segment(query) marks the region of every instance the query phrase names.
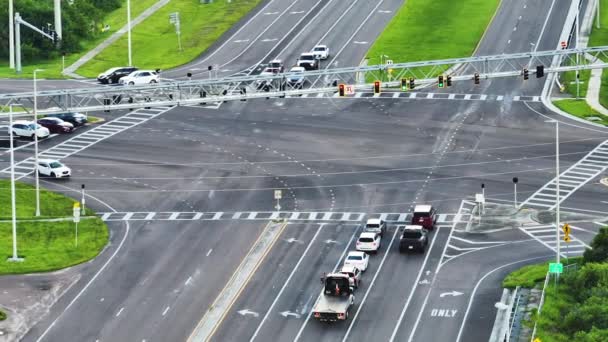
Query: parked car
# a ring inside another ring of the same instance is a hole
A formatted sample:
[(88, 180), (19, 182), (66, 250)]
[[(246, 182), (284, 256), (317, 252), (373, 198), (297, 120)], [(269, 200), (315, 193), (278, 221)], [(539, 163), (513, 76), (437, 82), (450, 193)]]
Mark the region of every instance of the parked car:
[(108, 70), (98, 75), (97, 79), (100, 83), (104, 84), (117, 83), (121, 78), (130, 74), (139, 69), (135, 67), (115, 67)]
[(356, 250), (360, 251), (377, 253), (376, 252), (380, 249), (381, 245), (381, 237), (379, 233), (367, 232), (362, 232), (359, 238), (356, 243)]
[(160, 76), (156, 71), (150, 70), (139, 70), (133, 72), (127, 76), (125, 76), (119, 79), (119, 84), (130, 85), (153, 84), (160, 82)]
[(386, 230), (386, 222), (380, 219), (368, 219), (366, 225), (364, 229), (365, 232), (369, 232), (376, 233), (380, 234), (380, 236), (383, 236)]
[(350, 265), (344, 265), (339, 273), (347, 275), (349, 278), (349, 282), (351, 287), (358, 288), (360, 284), (361, 280), (361, 272), (356, 266)]
[(318, 69), (318, 60), (316, 59), (314, 54), (310, 52), (306, 52), (308, 53), (302, 53), (298, 60), (297, 61), (296, 65), (299, 66), (303, 67), (307, 70), (311, 70)]
[(423, 253), (428, 243), (428, 233), (426, 229), (419, 225), (406, 225), (400, 237), (399, 250), (401, 253), (412, 250), (416, 250)]
[(45, 127), (52, 133), (68, 133), (73, 131), (74, 125), (59, 118), (55, 117), (45, 117), (37, 121), (41, 126)]
[(289, 86), (293, 88), (297, 88), (301, 89), (303, 87), (305, 80), (304, 76), (298, 74), (302, 74), (305, 70), (305, 68), (303, 67), (295, 66), (297, 67), (292, 67), (289, 71), (289, 73), (295, 73), (295, 75), (288, 76), (287, 78), (287, 82)]
[(326, 59), (329, 57), (329, 50), (327, 46), (325, 45), (318, 45), (314, 47), (311, 52), (314, 54), (317, 59), (321, 59), (325, 60)]
[(350, 251), (347, 255), (344, 261), (344, 266), (354, 266), (358, 268), (361, 272), (365, 272), (368, 266), (369, 262), (369, 254), (368, 256), (365, 252), (357, 251)]
[(88, 118), (86, 114), (69, 112), (65, 112), (67, 113), (51, 114), (47, 115), (47, 117), (55, 117), (67, 122), (71, 123), (74, 127), (77, 127), (85, 125), (88, 121)]
[(420, 225), (424, 228), (430, 230), (434, 228), (435, 223), (437, 219), (437, 214), (435, 208), (430, 205), (415, 205), (414, 211), (411, 222), (412, 225)]
[(284, 65), (282, 61), (283, 60), (276, 59), (270, 61), (267, 66), (270, 68), (277, 69), (278, 72), (276, 73), (280, 73), (284, 72)]
[(60, 162), (56, 160), (48, 159), (38, 159), (37, 171), (41, 176), (45, 176), (57, 178), (70, 177), (71, 175), (71, 169)]
[(46, 138), (51, 134), (47, 128), (33, 122), (22, 120), (18, 120), (12, 123), (11, 128), (14, 136), (31, 138), (34, 141), (35, 135), (39, 138)]

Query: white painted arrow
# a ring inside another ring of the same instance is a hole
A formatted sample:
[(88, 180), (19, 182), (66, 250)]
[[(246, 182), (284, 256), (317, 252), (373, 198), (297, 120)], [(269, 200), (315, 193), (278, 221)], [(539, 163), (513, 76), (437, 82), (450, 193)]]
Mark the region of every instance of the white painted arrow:
[(248, 309), (243, 309), (236, 312), (243, 316), (250, 315), (254, 317), (258, 317), (260, 315), (256, 312), (252, 311)]
[(266, 39), (260, 40), (263, 42), (272, 42), (278, 40), (278, 38), (273, 38), (271, 39)]
[(293, 312), (287, 311), (283, 311), (285, 312), (281, 312), (280, 315), (284, 316), (282, 317), (287, 317), (292, 316), (296, 318), (300, 318), (301, 317), (300, 314), (298, 314)]
[(249, 42), (249, 39), (239, 39), (241, 40), (236, 40), (232, 42), (237, 43)]
[(303, 243), (303, 242), (295, 238), (291, 238), (284, 240), (289, 243), (295, 243), (293, 242), (299, 243)]
[(454, 297), (459, 296), (464, 294), (464, 293), (456, 291), (450, 291), (452, 292), (448, 292), (442, 293), (440, 294), (440, 298), (442, 298), (446, 296), (452, 296)]
[(421, 281), (419, 281), (419, 284), (430, 284), (430, 281), (426, 279), (425, 279)]
[(280, 13), (278, 11), (276, 12), (267, 12), (263, 14), (265, 15), (274, 15)]
[(368, 44), (368, 42), (366, 41), (354, 41), (354, 44)]
[(290, 12), (290, 14), (300, 14), (306, 12), (304, 11), (294, 11)]
[(340, 243), (336, 240), (329, 239), (324, 241), (326, 244), (338, 244)]
[(390, 13), (393, 11), (387, 10), (378, 10), (379, 13)]
[(427, 269), (426, 274), (428, 277), (431, 273), (431, 271), (429, 270), (428, 271)]

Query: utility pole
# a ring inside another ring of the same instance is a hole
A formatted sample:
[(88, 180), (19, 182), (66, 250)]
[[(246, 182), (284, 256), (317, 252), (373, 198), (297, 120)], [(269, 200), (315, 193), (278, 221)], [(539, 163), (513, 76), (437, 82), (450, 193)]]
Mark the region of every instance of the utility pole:
[(11, 213), (12, 231), (13, 253), (12, 257), (7, 260), (13, 262), (19, 262), (24, 260), (18, 257), (17, 246), (16, 214), (16, 192), (15, 188), (14, 153), (14, 147), (12, 126), (13, 124), (13, 108), (14, 104), (9, 104), (9, 128), (10, 150), (10, 160), (11, 182)]
[(596, 22), (596, 28), (599, 29), (600, 27), (600, 6), (601, 0), (597, 0), (597, 5)]
[(35, 215), (36, 217), (40, 216), (40, 194), (39, 183), (38, 160), (38, 134), (37, 111), (37, 72), (44, 71), (40, 69), (36, 69), (33, 73), (34, 79), (34, 108), (33, 112), (34, 116), (34, 123), (35, 127), (34, 131), (35, 149), (35, 164), (34, 168), (36, 193), (35, 192), (36, 202), (36, 211)]
[(15, 30), (14, 23), (14, 11), (13, 0), (9, 0), (9, 65), (10, 69), (15, 69), (15, 35), (14, 28)]
[(128, 38), (128, 65), (130, 66), (134, 65), (132, 63), (132, 51), (131, 30), (131, 17), (130, 0), (127, 0), (127, 18)]

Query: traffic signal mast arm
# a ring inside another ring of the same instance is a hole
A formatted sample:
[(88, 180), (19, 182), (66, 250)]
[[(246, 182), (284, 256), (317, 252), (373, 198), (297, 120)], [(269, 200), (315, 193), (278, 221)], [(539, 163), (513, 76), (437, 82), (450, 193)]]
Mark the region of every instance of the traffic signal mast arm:
[(29, 23), (22, 19), (19, 13), (15, 13), (15, 17), (14, 21), (16, 25), (18, 25), (22, 24), (37, 32), (55, 42), (57, 37), (56, 36), (56, 32), (51, 30), (51, 34), (49, 34)]

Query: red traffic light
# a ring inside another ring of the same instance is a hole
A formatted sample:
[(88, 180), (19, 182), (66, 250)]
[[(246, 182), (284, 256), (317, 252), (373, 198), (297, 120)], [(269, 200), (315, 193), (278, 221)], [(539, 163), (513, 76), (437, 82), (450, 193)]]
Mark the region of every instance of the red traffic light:
[(374, 93), (379, 94), (381, 90), (381, 82), (379, 81), (375, 81), (374, 84)]
[(339, 96), (345, 96), (345, 85), (343, 84), (339, 84), (338, 87)]

